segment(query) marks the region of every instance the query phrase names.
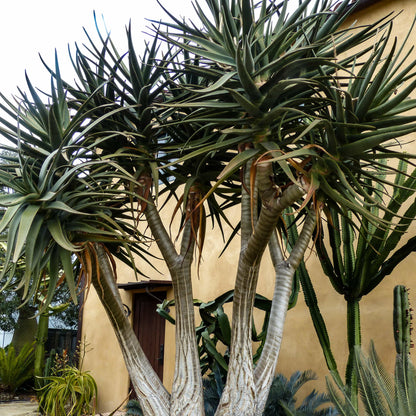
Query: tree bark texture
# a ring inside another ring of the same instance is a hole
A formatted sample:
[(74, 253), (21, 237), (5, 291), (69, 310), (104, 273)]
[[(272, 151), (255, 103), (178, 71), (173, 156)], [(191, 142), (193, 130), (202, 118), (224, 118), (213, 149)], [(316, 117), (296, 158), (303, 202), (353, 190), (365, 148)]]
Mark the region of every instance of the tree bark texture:
[[(265, 357), (256, 370), (253, 369), (251, 335), (253, 306), (261, 259), (269, 240), (277, 241), (274, 230), (283, 210), (298, 200), (306, 193), (300, 185), (291, 185), (280, 195), (270, 179), (268, 165), (261, 169), (257, 183), (262, 205), (259, 216), (253, 220), (249, 206), (251, 202), (248, 194), (243, 196), (242, 211), (242, 243), (236, 279), (233, 306), (233, 318), (229, 370), (226, 384), (216, 416), (247, 416), (260, 415), (265, 403), (275, 369), (293, 274), (307, 247), (315, 224), (308, 215), (299, 240), (286, 261), (275, 261), (282, 255), (281, 251), (275, 252), (274, 261), (276, 268), (276, 286), (269, 328), (271, 334), (265, 345), (263, 353)], [(156, 206), (150, 200), (144, 212), (152, 234), (170, 271), (174, 291), (176, 314), (176, 354), (174, 379), (171, 396), (165, 389), (144, 354), (124, 311), (108, 258), (103, 248), (96, 244), (101, 274), (93, 276), (92, 282), (115, 330), (133, 385), (141, 403), (145, 416), (204, 416), (204, 409), (202, 381), (198, 350), (196, 342), (191, 270), (195, 242), (190, 221), (184, 225), (181, 248), (178, 254), (162, 222)]]
[(199, 416), (204, 415), (203, 391), (198, 350), (196, 340), (191, 268), (193, 259), (193, 252), (195, 244), (194, 236), (192, 236), (191, 219), (186, 222), (183, 231), (181, 249), (178, 255), (171, 240), (163, 225), (155, 205), (149, 203), (145, 211), (146, 218), (150, 228), (163, 257), (166, 261), (171, 275), (174, 293), (176, 317), (175, 336), (176, 353), (174, 379), (172, 388), (171, 399), (170, 416)]
[(37, 328), (35, 351), (34, 371), (35, 381), (35, 388), (41, 388), (40, 377), (44, 377), (45, 351), (45, 344), (47, 340), (48, 336), (49, 316), (48, 312), (39, 314), (38, 330)]
[[(257, 400), (257, 393), (253, 375), (251, 336), (253, 307), (257, 284), (260, 262), (265, 249), (272, 235), (281, 214), (283, 210), (298, 200), (305, 194), (305, 190), (298, 185), (290, 185), (279, 197), (277, 189), (271, 181), (271, 163), (266, 163), (257, 167), (257, 179), (259, 195), (261, 199), (262, 207), (253, 232), (241, 249), (234, 292), (232, 328), (230, 358), (226, 385), (215, 416), (228, 416), (239, 415), (254, 416)], [(242, 230), (248, 229), (248, 225), (241, 223)], [(246, 216), (243, 221), (248, 221)]]
[(99, 273), (95, 272), (92, 276), (92, 283), (109, 318), (112, 325), (122, 351), (126, 366), (129, 372), (130, 378), (141, 405), (143, 411), (146, 416), (169, 416), (170, 400), (170, 395), (164, 387), (156, 373), (151, 366), (140, 345), (129, 321), (125, 314), (122, 302), (115, 281), (112, 269), (105, 251), (98, 243), (95, 247), (97, 252), (99, 268)]
[(347, 299), (347, 338), (349, 350), (346, 373), (346, 384), (350, 389), (350, 399), (354, 407), (358, 411), (359, 392), (358, 391), (358, 375), (354, 367), (355, 353), (355, 348), (361, 346), (361, 329), (360, 306), (360, 299)]
[(311, 210), (306, 219), (303, 228), (295, 245), (288, 258), (275, 265), (276, 280), (267, 334), (265, 344), (263, 348), (262, 354), (257, 364), (254, 375), (257, 394), (256, 411), (255, 416), (262, 416), (271, 385), (273, 380), (283, 335), (283, 331), (292, 287), (292, 282), (294, 274), (302, 259), (310, 241), (311, 241), (316, 222), (316, 213)]
[(17, 352), (27, 343), (33, 343), (35, 339), (38, 326), (37, 321), (35, 317), (37, 310), (33, 307), (26, 303), (18, 309), (18, 317), (16, 326), (13, 335), (11, 343), (14, 347)]

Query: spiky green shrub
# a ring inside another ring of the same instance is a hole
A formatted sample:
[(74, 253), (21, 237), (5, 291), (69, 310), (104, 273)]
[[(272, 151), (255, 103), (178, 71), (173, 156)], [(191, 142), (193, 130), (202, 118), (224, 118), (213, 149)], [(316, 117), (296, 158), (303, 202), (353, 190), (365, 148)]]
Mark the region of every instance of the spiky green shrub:
[(97, 386), (93, 377), (87, 372), (72, 366), (67, 366), (60, 371), (59, 375), (48, 376), (49, 382), (40, 390), (39, 409), (47, 416), (80, 416), (84, 414), (95, 414), (95, 401), (97, 394)]
[(133, 399), (128, 402), (126, 406), (126, 416), (143, 416), (143, 413), (139, 402), (138, 401)]
[(329, 394), (341, 415), (346, 416), (412, 416), (416, 415), (416, 370), (410, 359), (409, 354), (398, 354), (396, 358), (396, 370), (394, 376), (388, 374), (378, 356), (375, 349), (374, 344), (371, 344), (368, 356), (364, 355), (360, 348), (356, 348), (354, 365), (358, 376), (358, 384), (362, 405), (364, 409), (364, 413), (358, 412), (351, 402), (348, 390), (343, 386), (338, 384), (338, 387), (342, 394), (334, 388), (334, 384), (328, 383)]
[[(300, 389), (308, 382), (316, 379), (316, 375), (311, 371), (297, 371), (288, 379), (280, 373), (275, 377), (270, 390), (263, 416), (334, 416), (339, 414), (333, 407), (321, 407), (330, 403), (330, 399), (328, 395), (324, 394), (319, 394), (313, 389), (303, 401), (300, 406), (296, 406), (296, 395)], [(224, 387), (220, 376), (212, 378), (204, 378), (204, 403), (206, 416), (214, 416), (216, 410)]]
[(333, 407), (329, 407), (322, 409), (322, 405), (327, 405), (330, 401), (329, 397), (325, 394), (320, 394), (313, 390), (303, 401), (300, 406), (296, 406), (296, 393), (308, 382), (316, 379), (315, 373), (309, 370), (303, 372), (297, 371), (288, 379), (281, 374), (278, 374), (273, 381), (266, 404), (263, 416), (330, 416), (338, 414)]
[(29, 343), (24, 345), (22, 349), (17, 353), (13, 345), (11, 345), (5, 348), (0, 348), (0, 390), (2, 390), (13, 394), (24, 383), (30, 379), (33, 375), (34, 353), (33, 344)]

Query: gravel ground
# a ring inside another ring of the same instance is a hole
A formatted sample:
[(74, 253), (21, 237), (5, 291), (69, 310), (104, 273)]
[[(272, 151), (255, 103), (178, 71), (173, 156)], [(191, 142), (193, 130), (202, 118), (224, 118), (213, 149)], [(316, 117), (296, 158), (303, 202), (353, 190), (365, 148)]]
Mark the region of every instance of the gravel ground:
[(0, 402), (0, 416), (32, 416), (37, 415), (37, 403), (30, 401), (12, 401), (10, 402)]
[[(4, 402), (0, 402), (0, 416), (36, 416), (40, 414), (37, 411), (37, 404), (35, 401), (23, 400), (18, 401)], [(125, 412), (119, 411), (114, 414), (114, 416), (124, 416)], [(96, 416), (109, 416), (111, 412), (106, 413), (97, 413)]]

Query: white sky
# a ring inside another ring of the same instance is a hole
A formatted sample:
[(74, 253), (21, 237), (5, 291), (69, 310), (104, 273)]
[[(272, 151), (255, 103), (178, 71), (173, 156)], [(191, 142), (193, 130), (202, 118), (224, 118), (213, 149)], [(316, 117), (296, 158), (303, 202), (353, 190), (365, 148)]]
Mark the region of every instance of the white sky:
[[(62, 72), (64, 76), (71, 73), (65, 70), (65, 63), (69, 64), (67, 49), (68, 45), (87, 43), (83, 28), (84, 26), (90, 35), (96, 34), (93, 12), (95, 10), (101, 28), (104, 28), (102, 17), (116, 44), (124, 52), (126, 43), (125, 28), (131, 18), (136, 49), (140, 54), (142, 32), (149, 24), (145, 18), (158, 20), (166, 16), (155, 0), (71, 0), (67, 1), (57, 0), (24, 0), (12, 1), (2, 0), (0, 7), (0, 91), (7, 96), (17, 91), (15, 86), (26, 87), (24, 71), (27, 70), (31, 82), (36, 86), (40, 84), (49, 83), (49, 77), (39, 58), (39, 52), (47, 63), (53, 65), (54, 61), (54, 50), (57, 49)], [(192, 10), (190, 0), (163, 0), (163, 4), (177, 15), (189, 15)]]
[[(96, 33), (93, 15), (94, 9), (100, 24), (103, 16), (107, 29), (111, 32), (113, 40), (120, 51), (124, 51), (126, 43), (125, 28), (131, 18), (136, 51), (141, 52), (142, 33), (149, 24), (145, 19), (167, 20), (166, 16), (155, 0), (71, 0), (67, 1), (57, 0), (22, 0), (12, 1), (2, 0), (0, 6), (0, 91), (8, 97), (17, 92), (17, 85), (26, 90), (24, 74), (26, 69), (32, 83), (36, 86), (49, 88), (49, 77), (39, 58), (39, 52), (47, 63), (53, 66), (54, 62), (54, 50), (57, 49), (62, 74), (65, 79), (72, 82), (72, 77), (67, 50), (68, 44), (73, 46), (75, 42), (81, 44), (86, 41), (83, 26), (92, 36)], [(166, 8), (177, 16), (191, 16), (193, 11), (190, 0), (161, 0)], [(298, 4), (298, 0), (289, 0), (294, 6)], [(205, 4), (205, 0), (199, 0), (200, 4)]]

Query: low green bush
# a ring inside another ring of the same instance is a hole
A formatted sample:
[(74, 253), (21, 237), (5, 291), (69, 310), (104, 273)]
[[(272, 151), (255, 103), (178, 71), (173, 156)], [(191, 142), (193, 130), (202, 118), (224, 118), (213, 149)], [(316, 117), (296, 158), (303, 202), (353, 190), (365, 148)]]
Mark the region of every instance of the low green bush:
[(289, 380), (279, 373), (273, 381), (266, 404), (263, 416), (334, 416), (339, 414), (334, 407), (328, 406), (332, 404), (328, 395), (312, 390), (305, 398), (300, 405), (297, 405), (296, 395), (300, 389), (308, 382), (316, 379), (315, 373), (309, 370), (302, 372), (298, 371), (292, 374)]
[(416, 370), (410, 358), (410, 354), (397, 354), (396, 361), (395, 371), (394, 375), (389, 374), (377, 354), (373, 343), (371, 343), (369, 354), (365, 355), (359, 347), (355, 347), (354, 364), (357, 374), (361, 405), (360, 411), (356, 409), (350, 398), (350, 393), (347, 387), (340, 384), (335, 380), (336, 388), (328, 379), (328, 388), (331, 398), (339, 412), (343, 416), (412, 416), (416, 415)]
[(72, 366), (65, 367), (59, 376), (48, 376), (49, 382), (41, 389), (39, 403), (39, 407), (42, 413), (48, 416), (80, 416), (84, 414), (95, 414), (95, 399), (97, 395), (97, 386), (95, 380), (89, 373)]
[(80, 416), (86, 414), (95, 414), (95, 404), (97, 393), (97, 386), (95, 381), (91, 374), (87, 371), (82, 371), (82, 360), (80, 360), (80, 368), (70, 364), (69, 358), (65, 350), (62, 355), (55, 354), (49, 365), (53, 362), (52, 367), (48, 369), (49, 376), (42, 377), (42, 386), (38, 391), (39, 405), (39, 409), (41, 413), (47, 416)]
[(5, 348), (0, 348), (0, 390), (13, 394), (27, 381), (33, 377), (34, 353), (34, 349), (33, 344), (29, 343), (24, 345), (22, 349), (18, 352), (16, 352), (15, 348), (11, 345)]

